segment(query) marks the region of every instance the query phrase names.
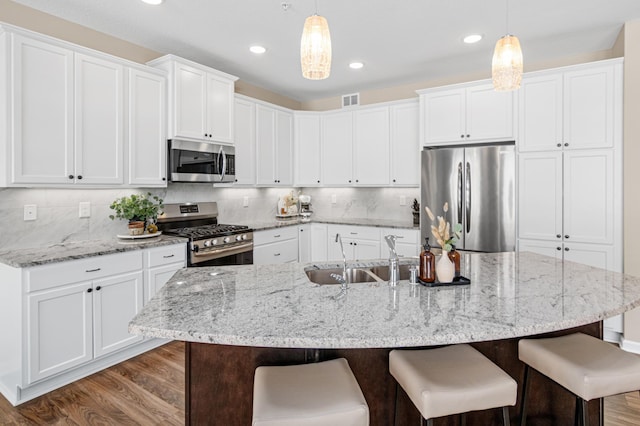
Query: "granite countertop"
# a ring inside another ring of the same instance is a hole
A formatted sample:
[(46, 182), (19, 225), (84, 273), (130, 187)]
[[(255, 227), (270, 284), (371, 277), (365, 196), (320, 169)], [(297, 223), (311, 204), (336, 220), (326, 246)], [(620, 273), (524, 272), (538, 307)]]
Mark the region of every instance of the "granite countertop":
[(111, 239), (67, 242), (41, 247), (0, 251), (0, 263), (17, 268), (23, 268), (90, 257), (163, 246), (175, 244), (186, 243), (189, 239), (178, 237), (161, 235), (157, 237), (133, 240), (126, 240), (115, 238)]
[(420, 230), (419, 225), (414, 225), (408, 221), (404, 221), (381, 219), (359, 218), (326, 218), (314, 217), (309, 221), (305, 222), (298, 218), (279, 220), (275, 218), (270, 221), (248, 222), (240, 223), (243, 225), (247, 225), (255, 231), (259, 231), (277, 228), (287, 226), (295, 226), (308, 223), (322, 223), (329, 224), (352, 225), (389, 228), (412, 229)]
[(526, 252), (521, 253), (463, 254), (461, 274), (471, 279), (471, 284), (455, 287), (426, 287), (402, 281), (393, 289), (385, 282), (351, 284), (346, 296), (336, 299), (340, 285), (315, 285), (307, 279), (304, 268), (322, 268), (340, 266), (335, 264), (301, 264), (232, 266), (182, 269), (172, 278), (130, 324), (130, 333), (187, 341), (241, 346), (307, 348), (364, 348), (424, 346), (504, 339), (566, 329), (602, 320), (640, 305), (640, 278), (630, 276)]

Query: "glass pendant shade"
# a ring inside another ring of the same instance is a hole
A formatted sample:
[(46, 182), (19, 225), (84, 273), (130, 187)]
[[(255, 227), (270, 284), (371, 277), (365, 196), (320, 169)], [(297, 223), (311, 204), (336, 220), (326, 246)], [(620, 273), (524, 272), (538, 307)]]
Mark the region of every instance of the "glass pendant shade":
[(521, 82), (523, 70), (523, 56), (519, 41), (516, 36), (506, 35), (499, 39), (496, 44), (492, 61), (492, 78), (495, 91), (509, 91), (519, 89)]
[(314, 80), (321, 80), (329, 77), (331, 66), (331, 42), (329, 29), (327, 20), (323, 17), (315, 14), (306, 18), (301, 41), (301, 65), (303, 77)]

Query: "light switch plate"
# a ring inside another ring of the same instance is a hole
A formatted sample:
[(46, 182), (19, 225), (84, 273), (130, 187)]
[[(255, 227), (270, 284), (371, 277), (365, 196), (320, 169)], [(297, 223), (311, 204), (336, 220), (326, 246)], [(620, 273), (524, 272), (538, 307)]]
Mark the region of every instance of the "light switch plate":
[(400, 206), (406, 206), (406, 196), (400, 196)]
[(24, 220), (27, 221), (32, 221), (37, 219), (37, 205), (33, 204), (27, 204), (29, 205), (24, 205)]
[(248, 196), (244, 196), (243, 199), (243, 207), (248, 207), (249, 205), (249, 198)]
[(79, 205), (79, 217), (82, 218), (87, 218), (91, 216), (91, 206), (90, 202), (80, 202)]
[(331, 197), (331, 202), (332, 204), (336, 204), (337, 202), (337, 198), (336, 194), (332, 194)]

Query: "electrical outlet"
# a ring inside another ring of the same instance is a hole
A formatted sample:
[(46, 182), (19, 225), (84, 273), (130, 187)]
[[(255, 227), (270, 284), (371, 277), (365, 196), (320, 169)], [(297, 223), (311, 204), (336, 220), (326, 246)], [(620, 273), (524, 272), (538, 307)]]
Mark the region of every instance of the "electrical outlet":
[(244, 196), (243, 199), (243, 207), (248, 207), (249, 205), (249, 198), (248, 196)]
[(332, 194), (331, 197), (331, 204), (336, 204), (337, 202), (337, 198), (336, 194)]
[(79, 218), (87, 218), (91, 216), (91, 206), (90, 202), (80, 202), (79, 205)]
[(24, 220), (27, 221), (32, 221), (37, 219), (37, 205), (33, 204), (28, 204), (30, 205), (24, 205)]
[(400, 206), (406, 206), (406, 196), (400, 196)]

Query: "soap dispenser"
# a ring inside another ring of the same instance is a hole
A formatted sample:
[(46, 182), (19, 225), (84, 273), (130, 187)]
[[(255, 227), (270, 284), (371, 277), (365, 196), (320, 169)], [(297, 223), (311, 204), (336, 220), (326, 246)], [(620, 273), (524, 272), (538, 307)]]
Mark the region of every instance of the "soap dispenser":
[(431, 248), (429, 244), (429, 239), (430, 238), (426, 237), (422, 252), (420, 254), (420, 262), (419, 279), (424, 282), (429, 283), (435, 282), (435, 255), (431, 252)]

